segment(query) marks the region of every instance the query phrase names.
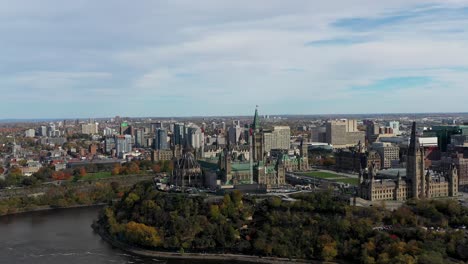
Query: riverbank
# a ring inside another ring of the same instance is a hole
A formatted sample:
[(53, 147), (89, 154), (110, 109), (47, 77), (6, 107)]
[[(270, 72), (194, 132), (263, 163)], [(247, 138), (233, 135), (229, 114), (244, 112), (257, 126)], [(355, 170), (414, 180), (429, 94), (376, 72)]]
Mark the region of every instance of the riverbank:
[(216, 254), (194, 253), (186, 253), (168, 252), (148, 250), (125, 244), (125, 243), (118, 241), (109, 236), (105, 229), (94, 223), (92, 226), (93, 230), (105, 241), (114, 247), (126, 252), (143, 257), (149, 257), (161, 259), (197, 260), (200, 261), (237, 261), (247, 263), (271, 263), (275, 264), (296, 263), (335, 263), (333, 262), (326, 262), (310, 260), (294, 259), (266, 257), (250, 255), (232, 254)]
[(9, 212), (5, 214), (0, 214), (0, 217), (5, 216), (21, 214), (29, 213), (34, 212), (47, 211), (63, 209), (83, 208), (92, 207), (102, 207), (107, 205), (109, 203), (95, 203), (97, 204), (81, 205), (72, 205), (63, 207), (49, 206), (51, 205), (43, 206), (39, 206), (34, 208), (21, 210), (14, 212)]

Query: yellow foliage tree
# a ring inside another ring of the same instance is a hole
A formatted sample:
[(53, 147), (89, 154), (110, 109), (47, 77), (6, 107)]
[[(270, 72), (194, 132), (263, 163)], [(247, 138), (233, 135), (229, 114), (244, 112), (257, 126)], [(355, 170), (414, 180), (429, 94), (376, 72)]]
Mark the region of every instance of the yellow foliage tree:
[(161, 245), (161, 239), (157, 231), (154, 227), (148, 226), (144, 224), (131, 221), (125, 225), (124, 231), (124, 235), (127, 241), (134, 244), (145, 247), (156, 247)]

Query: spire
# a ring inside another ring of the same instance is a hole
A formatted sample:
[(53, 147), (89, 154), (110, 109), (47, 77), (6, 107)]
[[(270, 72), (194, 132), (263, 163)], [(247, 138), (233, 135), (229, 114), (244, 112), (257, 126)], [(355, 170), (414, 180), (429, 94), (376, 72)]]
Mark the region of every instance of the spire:
[(416, 151), (417, 150), (416, 145), (416, 122), (413, 122), (412, 127), (410, 142), (409, 148), (408, 151), (408, 155), (416, 156)]
[(260, 127), (258, 113), (258, 106), (257, 104), (255, 111), (254, 119), (253, 121), (252, 128), (255, 130), (259, 129)]

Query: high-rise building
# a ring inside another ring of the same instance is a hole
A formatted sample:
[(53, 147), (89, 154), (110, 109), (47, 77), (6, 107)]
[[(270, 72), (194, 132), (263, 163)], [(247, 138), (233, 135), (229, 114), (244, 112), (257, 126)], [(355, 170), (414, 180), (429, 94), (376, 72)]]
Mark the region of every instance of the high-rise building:
[(35, 130), (33, 129), (29, 129), (25, 131), (25, 137), (34, 137), (35, 135)]
[(164, 128), (163, 127), (161, 122), (154, 122), (156, 123), (151, 123), (151, 131), (156, 131), (158, 129)]
[(322, 126), (320, 127), (311, 127), (310, 130), (310, 141), (313, 142), (326, 142), (326, 127)]
[(167, 137), (167, 131), (164, 129), (157, 129), (155, 133), (154, 145), (154, 149), (159, 150), (165, 150), (169, 149), (169, 147)]
[(184, 142), (185, 128), (185, 124), (181, 123), (176, 123), (175, 125), (174, 123), (173, 138), (173, 144), (176, 145), (184, 145), (185, 141)]
[(448, 145), (452, 142), (452, 137), (455, 135), (468, 135), (468, 126), (456, 125), (458, 126), (449, 125), (451, 126), (448, 125), (444, 126), (434, 126), (430, 128), (430, 129), (423, 132), (424, 137), (437, 137), (438, 139), (438, 145), (439, 149), (443, 152), (446, 152), (447, 150)]
[(276, 143), (275, 136), (272, 132), (268, 130), (264, 130), (263, 133), (263, 144), (264, 152), (269, 152), (273, 149), (276, 149), (273, 147), (277, 145), (274, 143)]
[(379, 125), (377, 124), (372, 120), (364, 120), (364, 122), (363, 122), (366, 128), (366, 134), (365, 136), (367, 141), (371, 143), (375, 141), (377, 139), (379, 132)]
[(392, 168), (393, 163), (394, 164), (398, 164), (399, 162), (399, 154), (400, 150), (399, 146), (384, 142), (377, 142), (373, 143), (372, 148), (378, 152), (381, 158), (381, 162), (380, 162), (382, 170), (383, 169)]
[(273, 128), (272, 135), (273, 135), (271, 148), (274, 149), (278, 149), (289, 150), (290, 148), (290, 127), (288, 126), (274, 126)]
[(130, 135), (120, 135), (115, 137), (116, 144), (115, 142), (117, 154), (118, 156), (122, 156), (122, 154), (127, 153), (132, 151), (132, 136)]
[(233, 127), (229, 127), (228, 132), (229, 143), (233, 145), (237, 145), (239, 143), (239, 139), (240, 139), (242, 134), (244, 130), (244, 129), (239, 126), (231, 126)]
[(47, 135), (47, 127), (45, 126), (41, 126), (39, 129), (39, 136), (46, 137)]
[(112, 136), (116, 134), (116, 133), (115, 129), (107, 127), (105, 129), (104, 127), (103, 134), (105, 136)]
[(112, 137), (106, 137), (104, 143), (104, 149), (105, 153), (110, 154), (113, 148), (114, 149), (116, 146), (116, 140)]
[(193, 125), (191, 125), (187, 127), (187, 133), (185, 139), (186, 137), (187, 142), (192, 148), (197, 149), (203, 146), (204, 144), (204, 133), (203, 133), (201, 128), (197, 126)]
[(88, 124), (82, 124), (81, 129), (81, 133), (84, 134), (92, 135), (93, 134), (98, 134), (98, 123), (90, 123)]
[(133, 135), (133, 130), (132, 126), (131, 126), (126, 122), (122, 122), (120, 126), (120, 135)]
[(145, 145), (144, 141), (145, 143), (144, 133), (143, 129), (135, 129), (135, 146), (139, 148), (141, 148)]
[(400, 129), (400, 125), (398, 121), (390, 121), (392, 122), (388, 122), (390, 123), (388, 124), (391, 129), (393, 130), (393, 134), (398, 135), (400, 134), (399, 127)]
[(357, 130), (357, 122), (354, 120), (349, 120), (344, 119), (340, 120), (333, 120), (328, 122), (326, 128), (326, 138), (327, 142), (337, 148), (339, 148), (351, 146), (355, 146), (359, 141), (364, 142), (365, 137), (365, 133)]

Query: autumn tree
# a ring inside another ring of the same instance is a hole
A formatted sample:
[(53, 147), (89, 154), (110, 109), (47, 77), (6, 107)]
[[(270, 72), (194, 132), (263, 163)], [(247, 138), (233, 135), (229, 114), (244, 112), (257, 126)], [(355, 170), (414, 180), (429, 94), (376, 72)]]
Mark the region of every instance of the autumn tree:
[(323, 235), (319, 237), (319, 244), (321, 248), (321, 258), (326, 261), (330, 261), (334, 259), (338, 254), (336, 241), (330, 236), (328, 235)]
[(20, 168), (16, 166), (13, 166), (10, 170), (10, 175), (16, 177), (22, 176), (22, 172)]
[(79, 176), (82, 177), (86, 176), (87, 174), (85, 167), (80, 167), (79, 172)]
[(162, 172), (161, 171), (161, 166), (160, 164), (156, 164), (152, 166), (152, 168), (153, 172), (158, 173)]
[(114, 164), (114, 167), (111, 172), (111, 175), (119, 175), (121, 173), (122, 167), (120, 164), (116, 164), (115, 166)]
[(144, 224), (138, 223), (131, 221), (125, 225), (124, 232), (125, 239), (132, 244), (140, 245), (146, 247), (158, 247), (161, 243), (161, 239), (157, 231), (154, 227), (148, 226)]

